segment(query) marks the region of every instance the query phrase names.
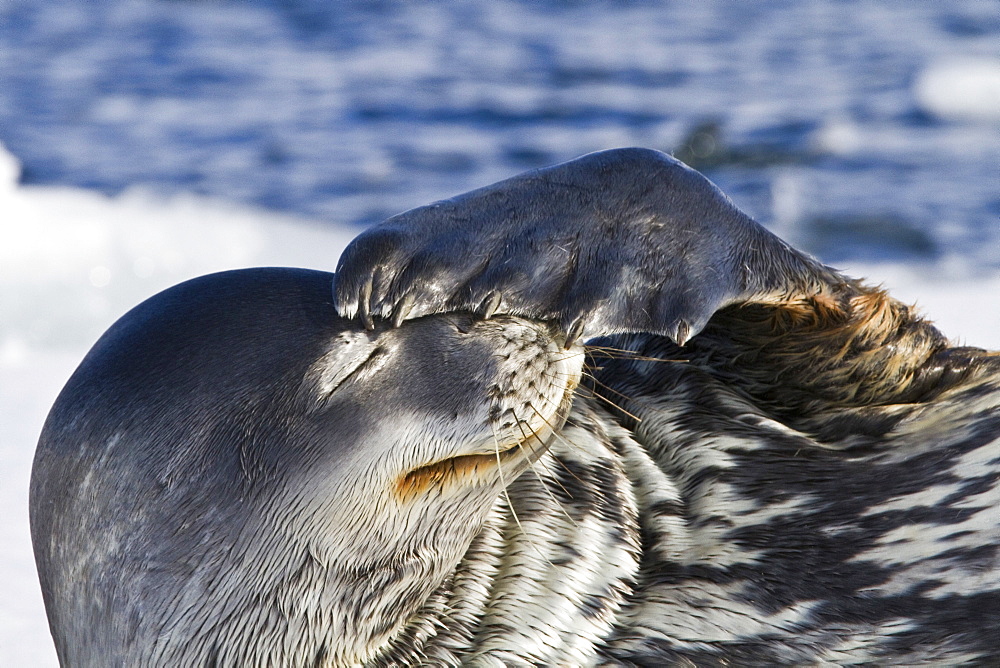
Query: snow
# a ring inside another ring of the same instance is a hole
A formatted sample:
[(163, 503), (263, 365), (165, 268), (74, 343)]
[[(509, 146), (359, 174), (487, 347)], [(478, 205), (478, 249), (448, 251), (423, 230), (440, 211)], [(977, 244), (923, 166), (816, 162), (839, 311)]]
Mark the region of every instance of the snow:
[(995, 59), (966, 57), (943, 59), (928, 66), (920, 74), (913, 89), (922, 108), (936, 116), (946, 119), (1000, 122), (1000, 60)]

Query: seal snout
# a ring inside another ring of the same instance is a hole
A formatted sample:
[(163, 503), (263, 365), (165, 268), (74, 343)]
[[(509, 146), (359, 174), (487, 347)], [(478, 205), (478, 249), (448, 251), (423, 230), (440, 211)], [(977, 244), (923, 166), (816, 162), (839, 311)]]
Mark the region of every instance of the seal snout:
[(553, 436), (562, 426), (569, 412), (574, 392), (580, 380), (584, 356), (581, 346), (572, 345), (567, 349), (557, 327), (502, 315), (488, 320), (476, 320), (464, 315), (452, 315), (455, 336), (461, 339), (486, 343), (492, 354), (481, 362), (479, 387), (481, 395), (468, 397), (469, 403), (478, 404), (473, 428), (475, 435), (455, 444), (454, 452), (412, 468), (397, 479), (395, 491), (399, 499), (408, 500), (435, 489), (442, 492), (450, 489), (510, 482), (546, 451)]

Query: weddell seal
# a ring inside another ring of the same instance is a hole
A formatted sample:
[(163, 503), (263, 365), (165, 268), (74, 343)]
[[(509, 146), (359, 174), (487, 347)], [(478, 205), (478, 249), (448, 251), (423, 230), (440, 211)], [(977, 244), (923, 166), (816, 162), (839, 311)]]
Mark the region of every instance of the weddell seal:
[(794, 250), (753, 222), (701, 175), (655, 150), (625, 149), (594, 154), (396, 216), (360, 235), (342, 255), (336, 275), (295, 269), (249, 269), (195, 279), (155, 296), (123, 317), (96, 344), (57, 399), (40, 438), (31, 481), (32, 536), (50, 627), (63, 665), (562, 665), (989, 664), (1000, 657), (1000, 358), (980, 349), (956, 348), (909, 307)]

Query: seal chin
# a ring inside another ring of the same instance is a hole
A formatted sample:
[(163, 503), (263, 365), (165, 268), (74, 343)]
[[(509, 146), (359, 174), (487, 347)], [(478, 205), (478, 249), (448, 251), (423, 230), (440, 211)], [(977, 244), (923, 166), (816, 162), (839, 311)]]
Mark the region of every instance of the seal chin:
[(564, 416), (556, 426), (546, 425), (539, 429), (531, 431), (524, 439), (502, 448), (498, 440), (494, 454), (468, 454), (451, 457), (420, 466), (407, 472), (398, 479), (396, 486), (397, 495), (405, 499), (435, 487), (445, 488), (456, 486), (467, 487), (511, 480), (545, 453), (549, 448), (556, 428), (564, 422)]
[[(568, 374), (562, 397), (557, 401), (545, 398), (540, 409), (533, 403), (529, 405), (530, 415), (517, 420), (513, 426), (506, 426), (506, 436), (500, 435), (494, 427), (494, 437), (472, 448), (473, 452), (443, 458), (413, 468), (397, 478), (395, 489), (397, 497), (405, 501), (434, 489), (463, 489), (509, 483), (547, 452), (554, 441), (556, 432), (563, 426), (570, 411), (579, 376), (579, 371)], [(571, 357), (583, 354), (581, 347), (568, 353), (562, 363), (572, 367)]]

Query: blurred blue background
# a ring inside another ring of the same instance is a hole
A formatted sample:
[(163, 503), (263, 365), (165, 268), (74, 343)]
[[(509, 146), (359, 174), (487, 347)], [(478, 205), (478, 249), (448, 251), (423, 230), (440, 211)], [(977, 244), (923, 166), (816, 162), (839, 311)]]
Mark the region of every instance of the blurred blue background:
[(994, 0), (790, 1), (721, 2), (710, 0), (622, 3), (473, 1), (460, 3), (330, 2), (323, 0), (130, 0), (84, 3), (66, 0), (0, 2), (0, 142), (22, 162), (21, 183), (81, 186), (113, 194), (140, 184), (167, 193), (194, 192), (333, 222), (365, 225), (405, 209), (591, 151), (634, 144), (672, 152), (713, 178), (740, 206), (789, 240), (831, 262), (860, 260), (946, 263), (952, 271), (973, 272), (1000, 267), (1000, 4)]

